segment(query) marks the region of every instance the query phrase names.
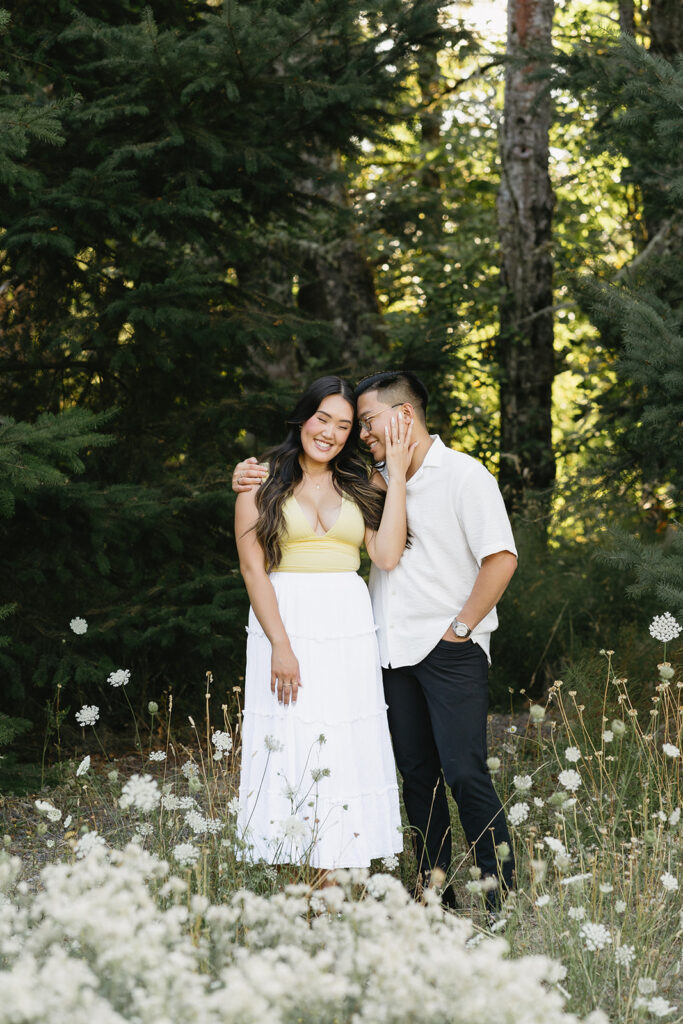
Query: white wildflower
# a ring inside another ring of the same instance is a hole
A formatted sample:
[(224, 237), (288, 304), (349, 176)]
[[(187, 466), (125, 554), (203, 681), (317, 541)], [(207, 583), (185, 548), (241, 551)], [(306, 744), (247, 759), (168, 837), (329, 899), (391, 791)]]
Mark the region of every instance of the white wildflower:
[(265, 736), (264, 741), (264, 745), (267, 751), (273, 753), (281, 752), (284, 748), (284, 746), (276, 737), (271, 734)]
[(211, 740), (216, 749), (223, 754), (227, 754), (231, 751), (233, 744), (232, 738), (228, 732), (216, 730), (212, 735)]
[(71, 824), (72, 820), (72, 815), (68, 815), (64, 820), (63, 825), (63, 829), (67, 830)]
[(558, 780), (563, 787), (568, 791), (575, 792), (581, 784), (581, 777), (579, 773), (572, 769), (566, 769), (559, 773)]
[(60, 820), (62, 816), (62, 812), (51, 804), (49, 801), (40, 800), (36, 800), (34, 804), (38, 811), (46, 816), (50, 822), (56, 822)]
[(621, 737), (625, 734), (626, 730), (626, 724), (622, 720), (618, 719), (613, 719), (611, 723), (611, 730), (616, 737)]
[(676, 1011), (677, 1006), (670, 1004), (667, 1000), (662, 997), (657, 996), (647, 1001), (647, 1010), (656, 1017), (664, 1017)]
[(513, 778), (513, 784), (516, 790), (520, 792), (528, 791), (532, 786), (532, 778), (528, 775), (515, 775)]
[(99, 720), (99, 707), (95, 705), (84, 705), (75, 715), (78, 724), (83, 727), (92, 726)]
[(91, 760), (90, 755), (86, 755), (82, 760), (79, 765), (76, 771), (76, 776), (78, 777), (86, 773), (89, 769), (91, 764)]
[(126, 669), (119, 669), (109, 674), (107, 680), (111, 686), (116, 688), (127, 685), (130, 679), (130, 670)]
[(529, 718), (531, 722), (537, 724), (543, 721), (546, 715), (546, 709), (536, 704), (532, 704), (529, 711)]
[(561, 884), (565, 886), (582, 883), (583, 882), (592, 879), (592, 874), (588, 872), (570, 876), (562, 879)]
[(495, 773), (499, 771), (501, 766), (501, 762), (500, 758), (493, 756), (487, 758), (487, 762), (486, 763), (490, 773)]
[(605, 729), (603, 733), (602, 737), (604, 744), (608, 744), (612, 742), (614, 738), (614, 734), (612, 730)]
[(517, 827), (527, 820), (529, 813), (529, 805), (524, 802), (518, 802), (510, 807), (507, 814), (508, 822), (513, 826)]
[(143, 839), (151, 837), (154, 833), (154, 830), (152, 826), (149, 822), (142, 822), (137, 824), (136, 829), (136, 835)]
[(571, 746), (567, 748), (566, 747), (564, 756), (567, 761), (574, 763), (578, 762), (581, 758), (581, 753), (579, 749), (575, 746)]
[(612, 938), (608, 929), (602, 924), (590, 922), (585, 922), (580, 929), (580, 935), (584, 942), (584, 949), (595, 952), (603, 949), (608, 945), (612, 943)]
[(75, 852), (77, 859), (82, 860), (95, 850), (106, 848), (106, 841), (95, 831), (90, 831), (83, 834), (75, 846)]
[(199, 859), (200, 851), (196, 846), (191, 843), (182, 843), (175, 846), (173, 850), (173, 858), (183, 867), (191, 867), (195, 865)]
[(182, 773), (188, 781), (192, 778), (197, 778), (199, 774), (199, 770), (196, 764), (188, 759), (181, 767), (181, 771)]
[(228, 812), (231, 816), (237, 817), (241, 810), (241, 805), (238, 797), (234, 796), (229, 802), (227, 806)]
[(568, 911), (568, 917), (572, 920), (580, 921), (584, 919), (586, 915), (586, 909), (580, 905), (576, 907), (570, 907)]
[(150, 752), (149, 757), (149, 761), (154, 762), (162, 762), (166, 760), (166, 752), (162, 750)]
[(82, 635), (86, 633), (88, 628), (88, 623), (83, 617), (75, 617), (70, 620), (69, 624), (73, 633), (77, 635)]
[(132, 806), (145, 813), (155, 809), (159, 804), (161, 797), (157, 781), (147, 774), (143, 775), (134, 774), (123, 787), (121, 796), (119, 800), (119, 806), (126, 809)]
[(617, 965), (628, 969), (636, 956), (634, 946), (625, 945), (623, 946), (618, 946), (614, 951), (614, 958)]
[(668, 611), (659, 616), (655, 616), (652, 621), (649, 627), (650, 635), (655, 639), (663, 643), (667, 643), (678, 637), (681, 631), (681, 626), (677, 621)]
[(664, 872), (660, 877), (660, 880), (664, 888), (667, 892), (674, 892), (678, 890), (679, 886), (678, 881), (674, 875), (668, 872)]
[(600, 883), (599, 887), (599, 891), (603, 894), (609, 894), (613, 892), (613, 885), (608, 883)]
[(538, 896), (534, 903), (538, 907), (543, 907), (550, 903), (551, 898), (549, 894), (543, 894)]
[(551, 836), (545, 836), (544, 839), (545, 844), (550, 848), (553, 853), (558, 854), (566, 854), (566, 849), (561, 840)]
[(392, 855), (383, 858), (381, 863), (384, 870), (388, 872), (391, 872), (397, 869), (399, 865), (399, 861), (397, 855)]
[(681, 816), (681, 808), (677, 806), (668, 817), (668, 824), (673, 827), (677, 826), (680, 820)]
[(668, 743), (664, 743), (662, 746), (663, 753), (667, 756), (671, 758), (676, 758), (680, 756), (680, 751), (678, 747), (672, 744)]
[(193, 810), (189, 810), (185, 816), (185, 823), (188, 825), (195, 835), (203, 835), (209, 830), (208, 821), (199, 811)]
[(657, 989), (657, 983), (655, 979), (644, 976), (639, 978), (637, 984), (638, 993), (645, 996), (654, 994)]
[(289, 817), (278, 822), (281, 836), (286, 839), (290, 839), (295, 842), (301, 841), (310, 837), (310, 830), (306, 823), (302, 821), (294, 815), (290, 815)]
[(621, 914), (625, 913), (627, 907), (627, 903), (623, 900), (616, 900), (614, 905), (615, 913)]

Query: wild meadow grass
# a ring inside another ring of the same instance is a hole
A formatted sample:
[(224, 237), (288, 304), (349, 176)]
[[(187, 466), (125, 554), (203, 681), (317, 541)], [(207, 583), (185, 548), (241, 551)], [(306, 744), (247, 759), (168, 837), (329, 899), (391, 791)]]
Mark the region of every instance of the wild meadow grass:
[[(552, 685), (544, 702), (534, 705), (491, 744), (489, 765), (508, 815), (514, 850), (498, 849), (500, 859), (515, 855), (518, 883), (495, 918), (486, 913), (483, 881), (459, 834), (458, 854), (443, 884), (453, 883), (460, 903), (457, 912), (442, 911), (436, 890), (427, 890), (421, 904), (411, 898), (415, 867), (407, 835), (404, 856), (375, 864), (376, 871), (338, 871), (335, 885), (326, 885), (302, 849), (299, 864), (279, 868), (249, 861), (248, 837), (238, 831), (239, 716), (212, 707), (212, 679), (207, 675), (205, 719), (185, 745), (175, 740), (172, 707), (149, 703), (147, 728), (137, 728), (139, 769), (132, 772), (87, 755), (68, 764), (64, 783), (40, 795), (33, 838), (48, 862), (37, 879), (14, 854), (15, 837), (7, 833), (0, 865), (0, 1024), (100, 1019), (104, 1022), (233, 1022), (237, 1024), (465, 1022), (647, 1021), (683, 1022), (682, 808), (681, 775), (683, 681), (666, 658), (666, 644), (677, 636), (675, 621), (665, 617), (652, 624), (653, 680), (648, 706), (634, 707), (617, 653), (601, 651), (600, 678), (575, 672)], [(98, 735), (99, 709), (91, 703), (76, 713), (78, 725)], [(121, 669), (108, 679), (123, 695), (130, 676)], [(283, 844), (292, 838), (292, 821), (281, 822)]]

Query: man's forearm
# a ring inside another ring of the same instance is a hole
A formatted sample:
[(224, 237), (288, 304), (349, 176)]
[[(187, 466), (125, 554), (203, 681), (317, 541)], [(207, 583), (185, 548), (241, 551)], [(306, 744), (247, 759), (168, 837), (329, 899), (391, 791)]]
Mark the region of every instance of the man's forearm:
[(469, 597), (463, 606), (457, 613), (458, 620), (464, 622), (472, 629), (489, 613), (501, 598), (517, 567), (517, 557), (509, 551), (501, 551), (493, 554), (484, 559)]

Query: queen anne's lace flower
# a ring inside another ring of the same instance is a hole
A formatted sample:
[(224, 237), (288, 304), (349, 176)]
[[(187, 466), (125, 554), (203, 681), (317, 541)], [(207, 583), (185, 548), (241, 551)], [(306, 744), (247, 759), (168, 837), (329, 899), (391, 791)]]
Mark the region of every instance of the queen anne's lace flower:
[(111, 686), (116, 688), (127, 685), (130, 680), (130, 670), (126, 669), (119, 669), (109, 674), (107, 680)]
[(660, 880), (664, 888), (667, 892), (674, 892), (678, 890), (679, 886), (678, 881), (674, 875), (668, 872), (664, 872), (660, 877)]
[(166, 751), (161, 750), (150, 752), (149, 757), (150, 762), (162, 762), (166, 760)]
[(671, 758), (676, 758), (680, 756), (680, 749), (676, 745), (668, 743), (664, 743), (662, 746), (663, 753), (667, 756)]
[(62, 812), (48, 801), (40, 800), (36, 800), (34, 804), (38, 811), (46, 816), (48, 820), (54, 823), (60, 820), (62, 816)]
[(529, 805), (525, 802), (518, 802), (509, 808), (507, 816), (510, 824), (516, 827), (526, 821), (529, 815)]
[(182, 773), (188, 781), (193, 778), (197, 778), (199, 774), (199, 770), (197, 766), (194, 762), (187, 760), (181, 767), (181, 771)]
[(79, 725), (83, 727), (92, 726), (99, 720), (99, 707), (95, 705), (84, 705), (79, 711), (75, 713), (75, 717)]
[(231, 751), (233, 744), (232, 738), (228, 732), (216, 730), (212, 735), (211, 740), (217, 751), (219, 751), (225, 755)]
[(662, 997), (656, 996), (646, 1002), (647, 1009), (653, 1016), (662, 1018), (676, 1011), (677, 1006), (671, 1004), (665, 999)]
[(173, 858), (183, 867), (192, 867), (197, 863), (200, 853), (199, 849), (191, 843), (182, 843), (175, 846), (173, 850)]
[(70, 627), (73, 633), (77, 635), (82, 635), (86, 633), (88, 628), (87, 621), (81, 617), (74, 617), (70, 622)]
[(612, 938), (608, 929), (603, 924), (587, 922), (580, 927), (580, 935), (584, 941), (584, 946), (587, 950), (595, 952), (603, 949), (608, 945), (612, 943)]
[(145, 813), (155, 809), (159, 804), (161, 796), (157, 781), (147, 774), (143, 775), (134, 774), (123, 787), (122, 794), (119, 800), (119, 805), (124, 809), (133, 807)]
[(570, 907), (568, 911), (568, 917), (572, 920), (580, 921), (584, 919), (586, 915), (586, 908), (579, 906), (575, 907)]
[(515, 775), (513, 778), (513, 784), (516, 790), (520, 792), (528, 791), (532, 786), (532, 778), (528, 775)]
[(614, 958), (616, 963), (620, 966), (628, 968), (635, 959), (635, 946), (623, 945), (625, 946), (618, 946), (614, 952)]
[(567, 761), (575, 763), (579, 761), (581, 757), (581, 753), (579, 749), (575, 746), (571, 746), (567, 748), (566, 747), (564, 756)]
[(652, 621), (649, 627), (650, 635), (655, 639), (663, 643), (667, 643), (677, 638), (681, 631), (681, 626), (677, 621), (668, 611), (659, 616), (655, 616)]
[(82, 760), (79, 765), (76, 771), (76, 776), (78, 777), (84, 774), (88, 771), (90, 767), (91, 761), (90, 755), (86, 755)]
[(285, 839), (289, 839), (296, 842), (312, 838), (309, 826), (294, 815), (292, 815), (287, 818), (280, 821), (279, 826), (280, 835)]
[(83, 834), (75, 846), (75, 852), (77, 859), (81, 860), (87, 857), (97, 849), (103, 849), (107, 846), (105, 840), (95, 831), (90, 831)]
[(681, 816), (681, 807), (676, 807), (671, 813), (668, 818), (668, 824), (674, 828), (679, 823)]
[(563, 787), (568, 791), (575, 792), (581, 784), (581, 777), (579, 773), (572, 769), (566, 769), (559, 773), (558, 780)]
[(489, 772), (494, 773), (498, 772), (501, 766), (501, 762), (500, 758), (493, 756), (487, 758), (487, 762), (486, 762)]

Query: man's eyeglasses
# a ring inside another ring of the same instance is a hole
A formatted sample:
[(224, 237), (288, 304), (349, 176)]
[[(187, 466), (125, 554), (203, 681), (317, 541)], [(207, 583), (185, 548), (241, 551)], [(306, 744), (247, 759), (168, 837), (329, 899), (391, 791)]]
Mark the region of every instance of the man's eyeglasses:
[[(358, 422), (360, 430), (364, 430), (370, 433), (373, 420), (386, 411), (386, 410), (381, 410), (370, 416), (362, 417), (358, 417)], [(404, 402), (397, 402), (389, 408), (394, 409), (404, 404)]]

